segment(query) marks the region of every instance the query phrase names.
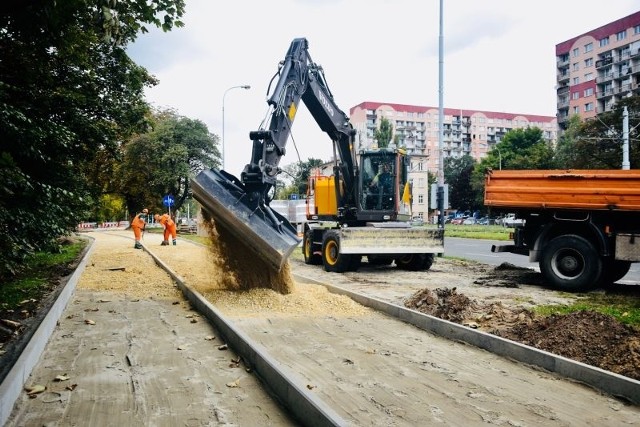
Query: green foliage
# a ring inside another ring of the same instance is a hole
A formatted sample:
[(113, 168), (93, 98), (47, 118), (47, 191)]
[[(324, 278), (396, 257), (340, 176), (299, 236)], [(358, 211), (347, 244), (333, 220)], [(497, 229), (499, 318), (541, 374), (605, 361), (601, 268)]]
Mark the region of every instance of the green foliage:
[(475, 210), (483, 205), (477, 205), (475, 193), (471, 185), (471, 180), (476, 162), (470, 155), (466, 155), (459, 157), (448, 157), (444, 159), (444, 172), (445, 182), (447, 182), (449, 187), (449, 204), (456, 209), (463, 210)]
[(577, 119), (570, 120), (566, 131), (560, 139), (556, 153), (557, 161), (563, 168), (586, 169), (618, 169), (622, 168), (623, 113), (624, 107), (627, 107), (629, 118), (629, 157), (631, 169), (640, 167), (640, 96), (636, 95), (622, 100), (615, 105), (613, 110), (599, 114), (596, 118), (589, 119), (582, 122)]
[(479, 204), (483, 204), (484, 190), (484, 179), (488, 170), (498, 169), (501, 161), (502, 169), (555, 169), (554, 150), (551, 144), (543, 138), (543, 131), (536, 127), (516, 129), (510, 131), (505, 134), (501, 142), (492, 147), (487, 156), (477, 163), (473, 172), (471, 182)]
[(129, 213), (134, 213), (145, 207), (156, 212), (165, 211), (166, 207), (161, 206), (163, 195), (172, 194), (175, 198), (175, 204), (171, 210), (179, 210), (190, 195), (190, 179), (205, 168), (218, 167), (220, 154), (217, 146), (218, 138), (210, 133), (203, 122), (183, 117), (172, 111), (159, 111), (154, 114), (152, 121), (152, 130), (144, 134), (137, 135), (125, 143), (123, 160), (117, 169), (120, 179), (119, 192), (124, 195)]
[(164, 0), (152, 3), (144, 1), (116, 2), (105, 0), (41, 0), (25, 2), (8, 1), (0, 6), (0, 45), (3, 49), (0, 64), (0, 137), (3, 142), (0, 154), (0, 228), (6, 236), (0, 243), (3, 258), (0, 262), (0, 278), (15, 274), (28, 257), (37, 251), (56, 246), (55, 239), (74, 229), (76, 224), (87, 215), (90, 208), (104, 189), (91, 186), (97, 155), (102, 152), (116, 153), (119, 141), (145, 129), (145, 115), (148, 110), (143, 94), (144, 88), (157, 82), (146, 70), (131, 61), (124, 49), (146, 25), (159, 25), (166, 29), (183, 25), (178, 19), (184, 12), (184, 0)]
[(613, 292), (601, 293), (592, 292), (584, 295), (572, 305), (560, 305), (540, 306), (535, 308), (535, 312), (546, 317), (553, 314), (564, 315), (579, 311), (593, 311), (612, 316), (623, 323), (637, 327), (640, 327), (640, 297), (632, 295), (622, 294), (617, 294)]
[(60, 245), (59, 249), (53, 252), (49, 251), (43, 251), (35, 253), (24, 265), (20, 273), (5, 282), (0, 287), (0, 300), (3, 310), (18, 309), (20, 302), (29, 299), (38, 299), (50, 290), (51, 285), (49, 281), (49, 276), (55, 277), (56, 282), (59, 278), (59, 274), (60, 266), (70, 264), (77, 260), (80, 254), (87, 244), (87, 240), (77, 240), (68, 244)]
[(306, 161), (301, 161), (285, 166), (283, 169), (284, 174), (288, 177), (287, 182), (279, 180), (278, 191), (275, 198), (278, 199), (288, 199), (291, 194), (307, 195), (308, 182), (312, 169), (319, 167), (325, 163), (322, 159), (310, 158)]
[(384, 117), (381, 117), (379, 127), (375, 130), (374, 135), (374, 140), (376, 141), (378, 148), (387, 148), (392, 140), (393, 134), (393, 124), (389, 120)]
[(492, 240), (507, 241), (511, 240), (509, 233), (513, 231), (513, 229), (495, 225), (459, 225), (445, 224), (445, 233), (447, 237), (454, 237)]

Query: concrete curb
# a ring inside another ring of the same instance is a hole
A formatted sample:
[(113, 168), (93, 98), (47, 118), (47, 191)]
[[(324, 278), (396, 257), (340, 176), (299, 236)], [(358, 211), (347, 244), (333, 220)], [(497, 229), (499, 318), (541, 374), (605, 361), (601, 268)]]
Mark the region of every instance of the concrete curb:
[(209, 320), (222, 335), (231, 348), (241, 356), (243, 360), (258, 376), (266, 387), (293, 416), (305, 426), (321, 427), (328, 426), (347, 426), (347, 422), (315, 395), (308, 392), (304, 386), (304, 382), (293, 373), (288, 371), (269, 355), (265, 348), (253, 341), (228, 320), (210, 303), (173, 271), (151, 251), (144, 247), (147, 252), (151, 255), (157, 264), (171, 276), (187, 299), (197, 311)]
[(422, 329), (451, 340), (464, 342), (485, 350), (497, 355), (530, 365), (539, 367), (567, 378), (585, 384), (610, 395), (625, 399), (634, 404), (640, 404), (640, 381), (636, 380), (541, 350), (484, 332), (472, 329), (458, 324), (383, 301), (328, 284), (301, 275), (293, 274), (297, 279), (310, 283), (314, 283), (325, 287), (332, 293), (346, 296), (363, 305), (384, 313)]
[(94, 248), (94, 240), (90, 239), (90, 246), (53, 305), (51, 309), (45, 317), (16, 362), (0, 386), (0, 425), (4, 425), (8, 419), (19, 396), (23, 391), (25, 385), (33, 369), (40, 359), (53, 332), (64, 310), (74, 294), (79, 279), (85, 268)]

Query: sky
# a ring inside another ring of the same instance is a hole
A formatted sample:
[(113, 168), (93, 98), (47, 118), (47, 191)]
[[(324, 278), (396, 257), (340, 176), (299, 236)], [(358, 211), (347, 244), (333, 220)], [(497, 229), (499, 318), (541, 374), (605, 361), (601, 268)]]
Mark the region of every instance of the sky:
[[(440, 0), (238, 0), (232, 1), (186, 0), (185, 26), (166, 33), (156, 29), (142, 35), (128, 49), (129, 55), (159, 80), (158, 85), (145, 91), (146, 98), (154, 107), (175, 110), (182, 116), (200, 120), (222, 141), (224, 127), (224, 169), (238, 177), (251, 155), (250, 131), (258, 130), (266, 115), (269, 84), (293, 39), (303, 37), (308, 39), (311, 59), (322, 67), (336, 104), (348, 115), (350, 108), (367, 101), (439, 107), (439, 82)], [(443, 0), (443, 107), (526, 114), (556, 116), (556, 78), (555, 45), (640, 10), (639, 0), (482, 0)], [(320, 129), (301, 102), (281, 166), (311, 158), (328, 161), (332, 155), (332, 142)], [(249, 84), (251, 89), (230, 88)]]

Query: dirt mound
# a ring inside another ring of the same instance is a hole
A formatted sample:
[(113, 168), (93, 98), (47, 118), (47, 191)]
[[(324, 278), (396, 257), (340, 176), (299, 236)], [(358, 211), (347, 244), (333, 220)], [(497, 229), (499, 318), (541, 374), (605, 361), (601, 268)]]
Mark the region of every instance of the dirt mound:
[(580, 311), (565, 315), (552, 315), (548, 317), (536, 317), (534, 313), (523, 308), (506, 308), (500, 303), (482, 304), (460, 293), (456, 289), (438, 288), (434, 290), (424, 289), (412, 295), (405, 303), (406, 307), (443, 319), (475, 328), (479, 328), (493, 334), (543, 350), (635, 379), (640, 380), (640, 331), (619, 322), (611, 316), (592, 311)]
[(611, 316), (591, 311), (580, 311), (565, 315), (552, 315), (548, 317), (537, 319), (531, 324), (521, 324), (504, 331), (499, 331), (497, 335), (537, 348), (632, 378), (640, 380), (640, 332), (619, 322)]
[(493, 333), (516, 323), (529, 324), (533, 319), (533, 313), (523, 308), (510, 309), (504, 306), (500, 302), (488, 304), (483, 304), (469, 298), (465, 295), (457, 292), (456, 288), (438, 288), (433, 291), (429, 289), (424, 289), (414, 294), (404, 302), (406, 307), (443, 319), (475, 328), (479, 328)]
[(487, 287), (519, 288), (523, 285), (535, 285), (542, 286), (545, 284), (543, 278), (540, 274), (529, 268), (519, 267), (507, 262), (505, 262), (492, 269), (488, 274), (482, 275), (475, 280), (474, 284)]

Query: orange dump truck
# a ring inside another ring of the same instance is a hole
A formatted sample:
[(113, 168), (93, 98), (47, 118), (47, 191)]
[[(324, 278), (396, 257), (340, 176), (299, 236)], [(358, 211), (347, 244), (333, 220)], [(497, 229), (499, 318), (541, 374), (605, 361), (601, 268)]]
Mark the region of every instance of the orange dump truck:
[(557, 288), (568, 291), (582, 291), (608, 285), (624, 277), (630, 269), (631, 263), (640, 261), (640, 170), (502, 170), (488, 172), (485, 178), (484, 204), (494, 211), (515, 212), (517, 218), (523, 219), (523, 224), (515, 228), (513, 244), (492, 247), (492, 252), (510, 252), (529, 256), (530, 261), (539, 263), (542, 274)]

